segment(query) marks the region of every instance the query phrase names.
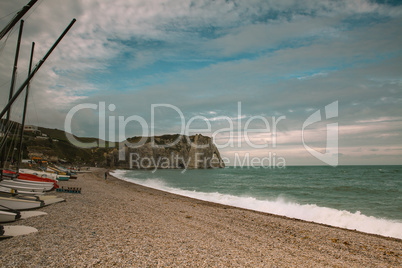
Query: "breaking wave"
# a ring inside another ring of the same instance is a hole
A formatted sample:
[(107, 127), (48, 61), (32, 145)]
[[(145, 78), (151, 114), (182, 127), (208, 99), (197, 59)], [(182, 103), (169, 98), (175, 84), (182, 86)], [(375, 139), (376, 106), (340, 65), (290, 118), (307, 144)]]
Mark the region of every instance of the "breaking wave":
[(120, 170), (115, 170), (112, 175), (122, 180), (171, 193), (211, 202), (247, 209), (304, 220), (353, 230), (357, 230), (363, 232), (402, 239), (402, 222), (368, 216), (362, 214), (358, 211), (354, 213), (344, 210), (339, 210), (325, 207), (321, 207), (314, 204), (303, 205), (289, 201), (284, 198), (277, 198), (273, 200), (260, 200), (250, 196), (238, 196), (226, 194), (222, 194), (218, 192), (209, 193), (196, 191), (192, 191), (169, 187), (163, 180), (155, 178), (143, 180), (133, 178), (125, 177), (126, 171)]

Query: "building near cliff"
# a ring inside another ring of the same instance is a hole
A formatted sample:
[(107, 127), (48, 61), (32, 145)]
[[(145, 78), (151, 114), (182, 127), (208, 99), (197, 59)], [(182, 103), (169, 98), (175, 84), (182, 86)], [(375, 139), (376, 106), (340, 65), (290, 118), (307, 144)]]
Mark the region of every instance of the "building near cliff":
[(174, 135), (167, 135), (151, 137), (136, 137), (130, 138), (126, 141), (120, 144), (119, 149), (115, 149), (107, 155), (107, 166), (114, 167), (136, 169), (196, 169), (223, 168), (225, 165), (216, 146), (210, 137), (204, 136), (200, 134), (189, 136), (176, 134)]

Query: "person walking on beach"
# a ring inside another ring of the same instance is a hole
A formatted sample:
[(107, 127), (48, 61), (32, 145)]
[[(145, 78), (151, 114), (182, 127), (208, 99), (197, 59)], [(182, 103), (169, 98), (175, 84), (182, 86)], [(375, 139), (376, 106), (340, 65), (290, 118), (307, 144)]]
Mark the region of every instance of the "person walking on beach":
[(105, 181), (107, 179), (108, 173), (106, 170), (105, 175)]

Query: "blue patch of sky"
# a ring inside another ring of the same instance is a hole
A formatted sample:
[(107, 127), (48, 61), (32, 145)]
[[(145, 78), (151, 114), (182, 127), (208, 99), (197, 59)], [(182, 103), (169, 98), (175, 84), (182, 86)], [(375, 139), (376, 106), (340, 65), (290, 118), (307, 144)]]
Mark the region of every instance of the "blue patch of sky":
[(269, 10), (264, 14), (262, 14), (251, 16), (253, 24), (254, 23), (268, 23), (268, 25), (271, 21), (284, 20), (284, 19), (289, 22), (293, 20), (294, 19), (294, 15), (296, 14), (300, 16), (304, 16), (315, 17), (317, 12), (314, 10), (307, 10), (300, 8), (294, 8), (296, 9), (283, 10), (279, 11), (275, 10)]
[(198, 37), (202, 39), (213, 39), (221, 37), (224, 35), (225, 35), (227, 28), (219, 27), (212, 25), (206, 25), (208, 26), (200, 27), (192, 27), (185, 30), (185, 32), (188, 32), (193, 34), (197, 34)]
[[(157, 84), (161, 84), (165, 82), (169, 74), (185, 70), (195, 70), (204, 68), (214, 64), (245, 60), (254, 60), (261, 56), (281, 49), (294, 48), (310, 45), (316, 39), (314, 37), (289, 40), (284, 42), (275, 48), (263, 49), (253, 52), (245, 52), (229, 57), (204, 57), (195, 49), (180, 50), (178, 55), (176, 51), (172, 56), (163, 56), (154, 62), (139, 68), (130, 68), (129, 60), (135, 61), (135, 57), (128, 51), (122, 52), (121, 55), (109, 63), (108, 72), (110, 73), (104, 75), (94, 74), (89, 79), (99, 86), (106, 89), (121, 91), (134, 90), (140, 90), (147, 86)], [(120, 41), (130, 47), (140, 44), (139, 51), (142, 48), (157, 54), (159, 50), (165, 48), (170, 45), (160, 41), (142, 40), (134, 40), (130, 41)], [(290, 77), (278, 77), (278, 80), (287, 79)]]
[[(104, 87), (110, 87), (114, 90), (124, 91), (129, 90), (139, 90), (149, 85), (162, 83), (166, 81), (166, 75), (177, 72), (181, 70), (192, 70), (201, 69), (213, 64), (242, 60), (246, 59), (251, 60), (255, 59), (262, 55), (289, 48), (293, 49), (310, 45), (315, 42), (321, 37), (318, 36), (309, 36), (284, 41), (274, 48), (259, 49), (259, 51), (243, 52), (233, 56), (207, 57), (190, 43), (186, 44), (186, 39), (180, 44), (171, 43), (167, 41), (161, 40), (138, 38), (133, 38), (126, 40), (110, 39), (109, 42), (117, 42), (128, 50), (122, 50), (120, 56), (109, 62), (108, 71), (109, 75), (100, 76), (96, 74), (92, 77), (95, 83)], [(211, 25), (207, 25), (202, 27), (186, 27), (179, 29), (172, 28), (171, 31), (187, 36), (187, 33), (201, 39), (213, 39), (221, 36), (226, 33), (225, 29)], [(349, 17), (342, 22), (350, 29), (357, 27), (366, 27), (373, 23), (385, 22), (388, 19), (374, 14), (368, 15)], [(155, 61), (136, 69), (130, 67), (130, 61), (135, 61), (135, 55), (136, 51), (143, 51), (155, 54)], [(254, 19), (254, 23), (261, 23), (281, 17), (292, 17), (290, 16), (296, 12), (294, 11), (282, 12), (270, 11), (264, 15), (256, 15)], [(279, 77), (278, 80), (287, 79), (309, 74), (301, 74)], [(336, 64), (337, 68), (329, 67), (331, 69), (347, 68), (347, 66)], [(160, 51), (166, 51), (169, 53), (164, 54)], [(304, 11), (297, 11), (300, 15)]]
[(364, 14), (355, 14), (352, 16), (350, 16), (341, 21), (348, 31), (349, 30), (350, 30), (361, 27), (369, 27), (375, 24), (384, 23), (388, 22), (391, 18), (374, 13), (366, 14), (368, 13)]
[(126, 61), (129, 56), (132, 60), (136, 60), (129, 54), (123, 53), (121, 56), (113, 60), (108, 67), (108, 73), (102, 75), (94, 74), (88, 78), (94, 81), (94, 83), (104, 88), (107, 87), (111, 90), (123, 91), (132, 90), (140, 90), (148, 85), (161, 84), (165, 82), (169, 74), (183, 70), (201, 69), (217, 61), (213, 59), (201, 59), (194, 57), (186, 57), (182, 55), (179, 57), (161, 59), (140, 68), (131, 68), (129, 63)]
[(398, 0), (370, 0), (370, 2), (379, 4), (383, 4), (393, 6), (398, 6), (402, 5), (402, 1)]
[(162, 40), (151, 39), (139, 38), (132, 37), (132, 38), (128, 40), (116, 39), (110, 39), (107, 41), (117, 43), (127, 47), (141, 49), (146, 49), (159, 48), (168, 46), (168, 43)]
[[(197, 48), (190, 45), (174, 44), (159, 40), (149, 40), (138, 38), (133, 38), (129, 40), (109, 40), (112, 42), (117, 42), (127, 49), (123, 49), (121, 54), (117, 57), (109, 62), (108, 71), (105, 75), (94, 74), (88, 78), (96, 84), (104, 88), (108, 87), (114, 90), (122, 91), (131, 90), (141, 90), (143, 87), (155, 84), (160, 84), (166, 81), (166, 75), (183, 70), (194, 70), (201, 69), (220, 62), (225, 62), (244, 59), (252, 59), (259, 55), (255, 53), (243, 53), (234, 57), (211, 57), (203, 55)], [(135, 61), (135, 53), (139, 51), (145, 51), (153, 54), (156, 60), (138, 68), (132, 68), (133, 62), (129, 61)], [(215, 35), (216, 28), (207, 28), (203, 27), (198, 29), (199, 35), (211, 37), (211, 35)]]

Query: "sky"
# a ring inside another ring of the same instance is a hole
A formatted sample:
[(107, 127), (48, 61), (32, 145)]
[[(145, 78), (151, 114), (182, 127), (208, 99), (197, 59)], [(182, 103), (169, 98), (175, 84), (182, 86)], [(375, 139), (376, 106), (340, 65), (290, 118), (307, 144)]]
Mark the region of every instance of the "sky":
[[(122, 141), (131, 136), (181, 133), (190, 134), (200, 133), (212, 137), (222, 156), (228, 159), (230, 165), (252, 161), (275, 165), (282, 161), (289, 165), (376, 165), (402, 165), (402, 3), (398, 1), (340, 0), (333, 1), (319, 0), (295, 1), (250, 0), (246, 1), (172, 0), (101, 1), (89, 0), (40, 0), (24, 17), (25, 22), (18, 68), (17, 87), (26, 79), (31, 42), (35, 42), (35, 64), (40, 60), (74, 17), (77, 21), (69, 32), (32, 80), (27, 123), (50, 128), (66, 129), (66, 117), (74, 135)], [(0, 41), (0, 106), (4, 107), (7, 103), (18, 30), (18, 23), (9, 35)], [(0, 28), (4, 27), (17, 11), (27, 4), (28, 0), (6, 0), (0, 2)], [(12, 119), (20, 120), (21, 96), (14, 105)]]

